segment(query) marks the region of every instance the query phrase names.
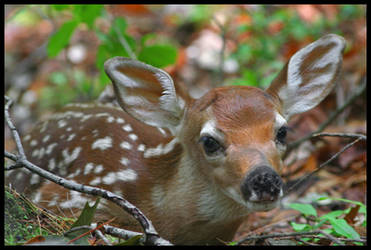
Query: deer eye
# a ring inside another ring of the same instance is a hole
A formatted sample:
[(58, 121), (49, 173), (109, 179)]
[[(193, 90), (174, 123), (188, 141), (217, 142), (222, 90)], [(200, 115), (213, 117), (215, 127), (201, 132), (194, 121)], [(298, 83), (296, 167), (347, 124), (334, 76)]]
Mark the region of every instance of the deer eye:
[(205, 153), (209, 156), (211, 156), (223, 150), (223, 147), (217, 140), (210, 136), (202, 136), (199, 141), (202, 143)]
[(286, 137), (288, 128), (287, 126), (283, 126), (279, 128), (276, 135), (276, 141), (281, 144), (286, 144)]

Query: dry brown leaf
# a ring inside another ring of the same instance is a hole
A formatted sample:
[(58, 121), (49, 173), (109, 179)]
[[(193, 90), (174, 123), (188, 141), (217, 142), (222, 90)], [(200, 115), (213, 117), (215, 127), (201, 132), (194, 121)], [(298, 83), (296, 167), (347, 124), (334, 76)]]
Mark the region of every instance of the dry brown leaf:
[(44, 242), (45, 240), (45, 238), (41, 235), (37, 235), (39, 236), (36, 236), (27, 241), (25, 244), (26, 245), (37, 243)]

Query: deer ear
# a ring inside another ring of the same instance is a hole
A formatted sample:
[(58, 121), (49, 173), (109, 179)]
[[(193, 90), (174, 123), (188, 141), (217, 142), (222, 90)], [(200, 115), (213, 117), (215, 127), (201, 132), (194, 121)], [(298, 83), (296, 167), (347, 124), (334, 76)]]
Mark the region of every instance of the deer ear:
[(180, 121), (182, 117), (185, 106), (185, 102), (181, 97), (177, 95), (175, 87), (172, 79), (165, 71), (132, 59), (121, 57), (115, 57), (106, 61), (104, 65), (105, 71), (112, 81), (116, 97), (121, 107), (133, 117), (149, 125), (159, 127), (166, 127), (173, 131)]
[(318, 104), (328, 95), (335, 85), (338, 76), (341, 68), (342, 60), (342, 54), (345, 47), (345, 40), (340, 36), (333, 34), (329, 34), (319, 39), (303, 48), (294, 54), (284, 68), (274, 80), (270, 86), (266, 91), (270, 94), (279, 98), (282, 104), (282, 109), (284, 117), (288, 120), (292, 115), (304, 112), (314, 107)]

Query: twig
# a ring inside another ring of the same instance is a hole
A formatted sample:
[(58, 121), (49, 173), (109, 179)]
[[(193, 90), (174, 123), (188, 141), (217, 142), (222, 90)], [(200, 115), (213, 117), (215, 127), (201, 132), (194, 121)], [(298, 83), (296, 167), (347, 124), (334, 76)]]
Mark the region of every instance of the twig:
[(220, 83), (222, 83), (224, 79), (224, 70), (223, 70), (225, 58), (224, 53), (225, 55), (226, 41), (226, 30), (225, 25), (224, 27), (214, 15), (213, 19), (216, 24), (220, 29), (221, 30), (222, 46), (221, 50), (219, 55), (220, 59), (218, 72), (218, 76)]
[(297, 185), (301, 183), (306, 179), (310, 177), (314, 174), (316, 173), (335, 159), (342, 153), (350, 147), (352, 146), (359, 141), (363, 139), (363, 137), (358, 137), (358, 138), (345, 146), (339, 151), (335, 154), (329, 159), (325, 162), (323, 163), (316, 169), (310, 173), (303, 177), (299, 180), (287, 190), (284, 196), (288, 195)]
[(333, 236), (327, 233), (322, 230), (319, 230), (319, 232), (332, 241), (339, 245), (346, 245), (343, 243)]
[(280, 233), (276, 233), (264, 235), (257, 235), (249, 236), (237, 242), (237, 245), (239, 245), (249, 240), (254, 240), (272, 238), (281, 238), (288, 237), (307, 236), (311, 236), (315, 235), (322, 234), (328, 238), (330, 240), (340, 245), (344, 245), (344, 244), (334, 237), (326, 233), (325, 233), (321, 230), (314, 230), (316, 231), (302, 232)]
[(111, 246), (112, 244), (103, 234), (100, 230), (96, 230), (95, 232), (98, 237), (103, 240), (103, 242), (107, 245)]
[(350, 133), (317, 133), (312, 135), (312, 138), (323, 136), (344, 137), (342, 138), (351, 138), (355, 139), (360, 138), (363, 140), (367, 140), (367, 136), (363, 135), (364, 134)]
[[(51, 181), (68, 189), (95, 196), (98, 196), (106, 199), (116, 204), (130, 214), (139, 222), (143, 229), (145, 234), (145, 243), (153, 245), (171, 245), (171, 243), (166, 240), (161, 238), (153, 226), (151, 222), (140, 210), (132, 204), (123, 198), (107, 190), (76, 183), (76, 182), (68, 180), (44, 170), (41, 168), (28, 161), (25, 155), (21, 141), (17, 130), (11, 121), (9, 114), (9, 108), (12, 103), (11, 98), (5, 97), (6, 101), (5, 108), (5, 118), (8, 125), (12, 132), (13, 137), (15, 140), (19, 154), (15, 160), (17, 165), (22, 165), (30, 171), (39, 175)], [(6, 156), (12, 155), (8, 153), (4, 155)], [(8, 159), (14, 160), (13, 157)]]
[[(17, 159), (17, 156), (14, 154), (10, 153), (5, 150), (4, 153), (5, 156), (10, 159), (14, 161), (18, 160)], [(11, 167), (7, 167), (9, 168)], [(8, 170), (7, 168), (6, 170)], [(8, 169), (10, 170), (12, 169)]]
[(102, 228), (104, 229), (105, 233), (109, 234), (113, 236), (121, 238), (126, 240), (135, 236), (142, 235), (144, 234), (140, 233), (123, 229), (115, 227), (108, 225), (104, 225)]
[[(116, 25), (113, 24), (112, 26), (118, 38), (120, 43), (128, 54), (131, 59), (137, 59), (136, 55), (135, 54), (132, 50), (126, 39), (122, 34)], [(113, 19), (115, 19), (109, 14), (108, 13), (108, 17), (111, 23), (113, 23)]]
[(328, 125), (334, 121), (336, 117), (340, 114), (349, 106), (365, 91), (366, 87), (366, 78), (361, 79), (363, 80), (361, 85), (347, 101), (338, 109), (333, 113), (330, 116), (325, 122), (321, 124), (317, 130), (309, 134), (298, 140), (291, 143), (287, 146), (287, 152), (296, 147), (303, 142), (309, 139), (315, 134), (317, 134), (323, 131)]
[(5, 117), (6, 121), (14, 139), (16, 144), (18, 153), (19, 153), (19, 157), (17, 157), (17, 159), (22, 160), (26, 159), (26, 157), (22, 146), (20, 137), (16, 129), (16, 128), (11, 120), (9, 113), (9, 109), (13, 103), (13, 102), (8, 96), (4, 96), (6, 101), (4, 109)]

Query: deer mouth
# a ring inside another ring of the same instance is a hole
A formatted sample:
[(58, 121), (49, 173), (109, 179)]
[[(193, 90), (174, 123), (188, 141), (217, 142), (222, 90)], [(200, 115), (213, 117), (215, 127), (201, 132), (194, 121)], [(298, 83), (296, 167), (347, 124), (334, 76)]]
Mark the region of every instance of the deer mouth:
[(277, 207), (279, 205), (280, 201), (283, 196), (283, 192), (281, 189), (279, 196), (273, 199), (267, 200), (261, 199), (257, 199), (259, 200), (253, 199), (245, 200), (239, 192), (235, 189), (231, 187), (223, 191), (223, 193), (233, 200), (239, 204), (243, 206), (250, 212), (268, 211), (273, 209)]

